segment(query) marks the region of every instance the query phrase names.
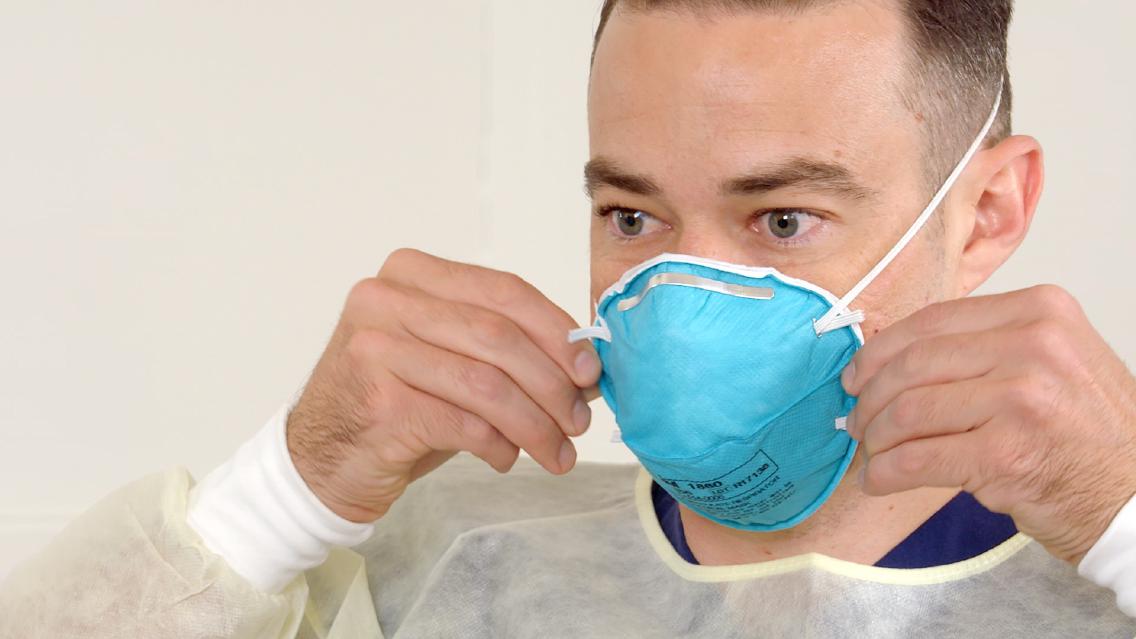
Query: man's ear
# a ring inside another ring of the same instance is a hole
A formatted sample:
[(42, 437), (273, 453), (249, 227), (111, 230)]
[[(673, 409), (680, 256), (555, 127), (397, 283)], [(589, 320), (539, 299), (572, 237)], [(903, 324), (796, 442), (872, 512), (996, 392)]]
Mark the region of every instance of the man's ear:
[(989, 278), (1012, 254), (1022, 242), (1033, 219), (1044, 181), (1043, 153), (1039, 142), (1032, 137), (1016, 135), (1005, 139), (996, 145), (979, 153), (969, 168), (965, 181), (970, 187), (960, 194), (966, 201), (957, 204), (973, 211), (963, 218), (969, 221), (960, 225), (957, 238), (962, 244), (956, 274), (956, 295), (960, 297), (969, 294)]

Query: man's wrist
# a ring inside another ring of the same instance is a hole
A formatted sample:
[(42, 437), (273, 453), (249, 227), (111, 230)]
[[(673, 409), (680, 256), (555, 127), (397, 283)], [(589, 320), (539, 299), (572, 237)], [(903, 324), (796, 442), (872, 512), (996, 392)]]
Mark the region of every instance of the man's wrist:
[(339, 516), (322, 503), (300, 476), (288, 451), (285, 432), (289, 406), (285, 406), (251, 439), (242, 446), (232, 458), (209, 474), (191, 491), (188, 518), (189, 524), (200, 536), (208, 549), (224, 558), (234, 570), (259, 589), (273, 593), (281, 591), (298, 575), (323, 563), (332, 546), (355, 546), (369, 538), (374, 525), (351, 522)]

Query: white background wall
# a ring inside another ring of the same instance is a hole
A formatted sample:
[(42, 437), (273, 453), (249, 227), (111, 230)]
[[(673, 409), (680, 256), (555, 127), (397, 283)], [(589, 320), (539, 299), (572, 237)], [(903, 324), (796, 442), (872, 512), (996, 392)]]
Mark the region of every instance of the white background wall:
[[(298, 387), (324, 346), (349, 286), (376, 271), (389, 251), (405, 245), (520, 273), (583, 321), (587, 319), (587, 206), (579, 184), (586, 153), (585, 84), (598, 0), (433, 0), (429, 2), (248, 3), (0, 1), (0, 530), (0, 576), (70, 518), (116, 486), (151, 471), (183, 463), (200, 478), (250, 434)], [(1131, 72), (1136, 6), (1126, 0), (1070, 1), (1020, 1), (1012, 41), (1017, 130), (1039, 136), (1048, 151), (1049, 183), (1031, 240), (985, 290), (995, 291), (1054, 281), (1075, 292), (1100, 330), (1126, 359), (1136, 362), (1136, 336), (1131, 325), (1136, 217), (1127, 188), (1136, 172), (1136, 80)], [(628, 460), (623, 448), (607, 443), (614, 423), (598, 403), (594, 430), (579, 444), (582, 459)]]

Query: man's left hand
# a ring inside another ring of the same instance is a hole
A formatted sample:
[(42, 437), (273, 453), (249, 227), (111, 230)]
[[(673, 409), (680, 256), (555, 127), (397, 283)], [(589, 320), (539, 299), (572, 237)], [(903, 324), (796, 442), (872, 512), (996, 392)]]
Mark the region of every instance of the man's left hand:
[(990, 510), (1011, 515), (1017, 527), (1058, 557), (1077, 564), (1136, 491), (1136, 379), (1090, 324), (1073, 296), (1055, 286), (1040, 286), (1022, 291), (936, 303), (881, 331), (858, 352), (844, 374), (844, 386), (859, 402), (848, 421), (848, 432), (864, 446), (868, 462), (861, 480), (866, 494), (883, 495), (925, 486), (962, 487)]

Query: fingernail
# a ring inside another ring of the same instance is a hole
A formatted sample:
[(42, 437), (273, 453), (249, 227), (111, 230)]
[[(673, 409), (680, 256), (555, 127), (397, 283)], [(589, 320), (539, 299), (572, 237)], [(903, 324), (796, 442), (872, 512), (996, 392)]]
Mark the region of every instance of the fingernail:
[(576, 401), (573, 411), (573, 419), (576, 430), (574, 434), (579, 435), (585, 433), (590, 424), (591, 414), (591, 410), (587, 403), (582, 398)]
[(566, 471), (570, 469), (575, 461), (576, 457), (576, 451), (574, 446), (569, 440), (565, 440), (560, 448), (559, 459), (560, 466), (563, 471)]
[(599, 377), (601, 370), (601, 364), (597, 355), (589, 349), (580, 352), (576, 358), (574, 365), (578, 376), (584, 383), (592, 382)]
[(848, 392), (850, 392), (851, 386), (855, 378), (855, 361), (853, 360), (846, 366), (842, 372), (841, 379), (844, 389)]
[(856, 413), (854, 408), (853, 410), (849, 412), (848, 416), (846, 417), (845, 428), (849, 435), (854, 439), (858, 439), (855, 429)]

